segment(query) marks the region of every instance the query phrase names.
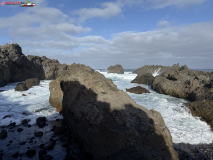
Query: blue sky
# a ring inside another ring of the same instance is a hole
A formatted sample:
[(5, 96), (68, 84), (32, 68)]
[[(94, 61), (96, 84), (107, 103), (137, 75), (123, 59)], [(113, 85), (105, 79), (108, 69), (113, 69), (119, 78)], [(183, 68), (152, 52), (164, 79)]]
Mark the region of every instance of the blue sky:
[(21, 46), (25, 55), (32, 55), (45, 56), (52, 59), (57, 59), (62, 63), (72, 64), (73, 63), (79, 63), (87, 65), (95, 69), (101, 68), (105, 69), (111, 65), (120, 64), (125, 68), (134, 69), (146, 65), (161, 65), (170, 66), (175, 63), (186, 64), (189, 68), (196, 69), (213, 69), (213, 1), (209, 0), (113, 0), (106, 1), (90, 0), (84, 0), (74, 1), (64, 0), (60, 1), (52, 0), (35, 0), (30, 3), (36, 3), (36, 7), (26, 8), (6, 5), (0, 6), (0, 45), (10, 43), (12, 39)]

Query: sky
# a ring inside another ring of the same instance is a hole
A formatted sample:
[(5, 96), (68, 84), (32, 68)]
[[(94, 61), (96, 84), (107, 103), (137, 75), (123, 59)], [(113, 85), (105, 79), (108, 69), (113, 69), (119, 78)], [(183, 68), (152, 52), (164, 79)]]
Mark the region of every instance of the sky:
[[(58, 59), (60, 63), (65, 63), (69, 64), (76, 63), (84, 64), (94, 69), (105, 69), (111, 65), (120, 64), (126, 69), (135, 69), (147, 65), (158, 65), (171, 66), (174, 64), (186, 65), (192, 69), (213, 69), (213, 0), (107, 0), (74, 0), (35, 0), (29, 2), (37, 4), (33, 7), (20, 7), (17, 5), (0, 5), (0, 46), (13, 41), (21, 46), (22, 50), (25, 55), (32, 55), (45, 56), (52, 59)], [(14, 1), (5, 1), (9, 3)], [(19, 2), (27, 2), (25, 1), (16, 1)]]

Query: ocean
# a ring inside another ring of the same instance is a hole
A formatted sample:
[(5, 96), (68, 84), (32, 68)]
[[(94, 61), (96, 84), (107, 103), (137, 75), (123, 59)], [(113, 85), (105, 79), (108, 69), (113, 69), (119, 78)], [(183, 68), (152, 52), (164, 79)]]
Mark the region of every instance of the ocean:
[[(153, 90), (149, 87), (151, 86), (129, 83), (138, 75), (130, 73), (136, 69), (125, 69), (125, 74), (108, 74), (105, 69), (100, 69), (96, 70), (103, 74), (106, 78), (110, 78), (116, 84), (118, 88), (126, 92), (126, 88), (129, 88), (137, 86), (141, 86), (149, 90), (151, 93), (146, 93), (139, 95), (131, 93), (127, 93), (134, 101), (140, 105), (142, 105), (148, 109), (154, 109), (161, 113), (166, 125), (170, 131), (174, 143), (188, 143), (193, 144), (206, 143), (211, 143), (213, 140), (213, 133), (210, 128), (205, 122), (201, 121), (199, 117), (193, 117), (190, 113), (188, 109), (184, 107), (184, 103), (190, 102), (184, 99), (172, 97), (168, 95), (159, 94)], [(49, 102), (49, 86), (50, 80), (42, 80), (39, 86), (35, 86), (26, 91), (22, 92), (15, 92), (14, 89), (16, 85), (21, 82), (12, 83), (0, 88), (0, 90), (5, 90), (4, 92), (0, 92), (0, 126), (4, 126), (8, 125), (13, 122), (16, 122), (16, 126), (22, 123), (20, 122), (25, 119), (29, 119), (31, 125), (35, 124), (38, 117), (45, 116), (48, 121), (52, 121), (56, 119), (61, 119), (63, 118)], [(204, 70), (209, 72), (213, 71), (213, 70)], [(157, 75), (157, 72), (152, 74)], [(23, 93), (27, 96), (22, 96)]]

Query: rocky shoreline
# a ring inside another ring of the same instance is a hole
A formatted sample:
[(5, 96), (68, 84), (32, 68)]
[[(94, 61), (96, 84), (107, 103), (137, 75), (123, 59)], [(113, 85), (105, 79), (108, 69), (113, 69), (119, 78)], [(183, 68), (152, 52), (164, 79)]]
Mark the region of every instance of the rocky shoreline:
[[(47, 122), (45, 117), (41, 117), (37, 119), (37, 124), (32, 126), (26, 121), (19, 125), (12, 123), (8, 126), (2, 126), (0, 130), (0, 140), (2, 145), (0, 147), (0, 159), (14, 159), (18, 157), (22, 159), (77, 159), (88, 160), (92, 159), (125, 160), (133, 159), (137, 160), (144, 159), (170, 159), (174, 160), (183, 159), (212, 159), (212, 144), (195, 145), (185, 144), (173, 144), (170, 132), (165, 124), (161, 114), (153, 109), (149, 110), (144, 107), (137, 104), (123, 91), (118, 89), (111, 79), (106, 79), (103, 75), (87, 66), (78, 64), (66, 65), (68, 64), (61, 64), (56, 60), (51, 60), (45, 57), (31, 56), (26, 56), (23, 54), (20, 46), (16, 44), (0, 46), (0, 86), (3, 86), (10, 82), (25, 81), (18, 90), (25, 90), (33, 85), (26, 86), (28, 81), (38, 84), (40, 79), (49, 79), (53, 80), (49, 85), (50, 94), (49, 101), (64, 117), (64, 121)], [(205, 119), (206, 113), (213, 108), (205, 106), (201, 109), (193, 103), (212, 100), (213, 94), (212, 90), (213, 80), (213, 73), (197, 72), (190, 70), (185, 66), (180, 67), (178, 64), (171, 67), (157, 66), (144, 66), (134, 72), (139, 75), (131, 83), (136, 83), (152, 85), (152, 88), (161, 94), (167, 94), (173, 96), (195, 100), (189, 108), (195, 110), (194, 115), (199, 115), (211, 125), (212, 123), (212, 115)], [(116, 73), (123, 74), (124, 71), (121, 65), (117, 65), (108, 67), (108, 73)], [(136, 87), (131, 89), (131, 92), (139, 93), (148, 92)], [(146, 71), (152, 72), (157, 70), (161, 75), (154, 77)]]

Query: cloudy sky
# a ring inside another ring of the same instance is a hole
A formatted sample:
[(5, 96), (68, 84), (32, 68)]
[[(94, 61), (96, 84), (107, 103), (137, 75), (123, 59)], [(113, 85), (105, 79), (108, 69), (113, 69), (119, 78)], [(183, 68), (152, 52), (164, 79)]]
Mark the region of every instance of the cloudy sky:
[(161, 65), (170, 66), (176, 63), (185, 64), (192, 69), (213, 69), (213, 0), (113, 0), (80, 0), (76, 1), (64, 0), (60, 1), (52, 0), (35, 0), (30, 2), (37, 6), (24, 8), (15, 5), (11, 6), (7, 5), (0, 6), (0, 46), (11, 42), (12, 39), (21, 46), (25, 55), (32, 55), (45, 56), (52, 59), (57, 59), (62, 63), (70, 64), (75, 63), (85, 64), (95, 69), (105, 69), (111, 65), (120, 64), (126, 69), (135, 69), (145, 65)]

